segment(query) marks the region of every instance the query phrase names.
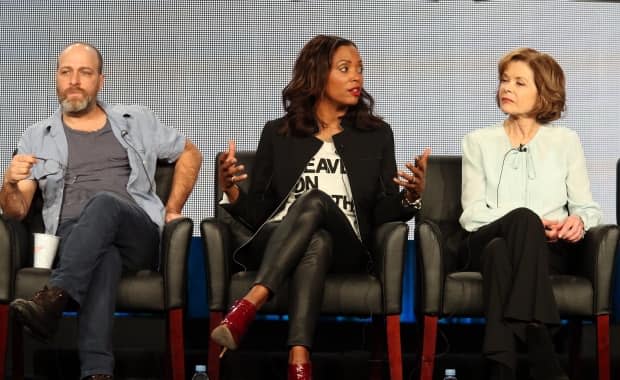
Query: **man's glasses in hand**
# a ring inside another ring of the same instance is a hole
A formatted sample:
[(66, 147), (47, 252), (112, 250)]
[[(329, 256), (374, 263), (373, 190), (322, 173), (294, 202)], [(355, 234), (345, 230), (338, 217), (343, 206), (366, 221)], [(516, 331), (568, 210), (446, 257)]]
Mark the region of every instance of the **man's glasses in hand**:
[[(55, 159), (35, 156), (38, 162), (34, 165), (43, 165), (42, 169), (39, 173), (33, 172), (35, 179), (38, 180), (44, 179), (51, 175), (56, 174), (62, 172), (66, 174), (67, 168), (64, 164), (59, 161)], [(78, 175), (69, 178), (65, 178), (65, 183), (72, 184), (76, 182), (78, 178)]]

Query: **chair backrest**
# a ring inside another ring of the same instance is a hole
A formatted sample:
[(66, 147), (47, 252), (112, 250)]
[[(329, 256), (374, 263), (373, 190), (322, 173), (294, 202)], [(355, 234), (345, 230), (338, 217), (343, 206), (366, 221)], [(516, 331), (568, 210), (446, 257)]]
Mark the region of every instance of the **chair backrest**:
[[(214, 200), (214, 215), (219, 221), (228, 225), (231, 234), (230, 249), (234, 251), (242, 244), (250, 238), (253, 233), (250, 227), (235, 218), (223, 208), (218, 205), (222, 197), (222, 192), (219, 186), (218, 176), (219, 166), (219, 157), (222, 152), (216, 155), (215, 169), (214, 190), (215, 197)], [(252, 179), (250, 174), (252, 171), (255, 155), (255, 151), (238, 151), (236, 154), (238, 164), (243, 164), (248, 175), (247, 179), (237, 184), (240, 188), (247, 192), (249, 188)], [(234, 266), (234, 271), (240, 270), (240, 267)]]
[(416, 220), (420, 222), (429, 220), (437, 224), (442, 233), (442, 245), (447, 254), (445, 258), (446, 269), (450, 272), (461, 266), (458, 256), (458, 249), (465, 233), (458, 221), (462, 212), (461, 199), (461, 156), (430, 156), (426, 173), (426, 188), (422, 198), (422, 208)]
[[(167, 202), (171, 189), (175, 163), (170, 163), (166, 161), (158, 161), (155, 176), (155, 180), (156, 192), (164, 204)], [(38, 188), (34, 196), (28, 215), (24, 220), (24, 223), (30, 232), (40, 232), (44, 231), (44, 226), (42, 216), (43, 199), (40, 191)]]
[(459, 218), (462, 212), (461, 202), (460, 198), (461, 194), (461, 156), (430, 156), (426, 174), (426, 189), (421, 200), (423, 205), (418, 220), (428, 219), (440, 224), (445, 222), (452, 223)]
[(173, 177), (174, 175), (175, 163), (171, 163), (161, 160), (163, 161), (158, 161), (156, 169), (155, 178), (156, 193), (165, 205), (170, 195), (171, 190)]

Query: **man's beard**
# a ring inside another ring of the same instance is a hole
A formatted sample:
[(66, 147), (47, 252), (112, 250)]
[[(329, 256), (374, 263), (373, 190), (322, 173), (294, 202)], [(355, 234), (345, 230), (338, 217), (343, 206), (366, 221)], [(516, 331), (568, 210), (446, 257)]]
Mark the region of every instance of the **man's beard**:
[(64, 113), (77, 114), (82, 113), (88, 109), (92, 102), (92, 98), (90, 96), (86, 96), (83, 100), (74, 100), (62, 99), (60, 103)]

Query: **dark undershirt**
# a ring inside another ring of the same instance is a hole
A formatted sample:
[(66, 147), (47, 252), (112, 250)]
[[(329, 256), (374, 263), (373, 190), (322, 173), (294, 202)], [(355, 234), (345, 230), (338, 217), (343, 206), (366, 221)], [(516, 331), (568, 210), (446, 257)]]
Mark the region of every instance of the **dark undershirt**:
[(105, 191), (112, 192), (133, 201), (127, 190), (130, 168), (127, 153), (114, 135), (109, 123), (107, 120), (104, 127), (94, 132), (84, 132), (75, 130), (63, 124), (68, 146), (68, 165), (65, 175), (65, 183), (63, 203), (60, 218), (61, 222), (78, 217), (82, 209), (88, 200), (98, 192)]

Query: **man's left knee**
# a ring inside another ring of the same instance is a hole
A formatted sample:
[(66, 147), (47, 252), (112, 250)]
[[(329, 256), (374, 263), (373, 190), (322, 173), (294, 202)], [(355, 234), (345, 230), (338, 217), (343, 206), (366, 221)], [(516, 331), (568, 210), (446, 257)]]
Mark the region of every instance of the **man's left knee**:
[(123, 200), (120, 196), (111, 192), (103, 191), (97, 193), (91, 198), (87, 202), (82, 211), (82, 215), (87, 214), (93, 213), (97, 216), (102, 215), (113, 215), (119, 211), (122, 204)]

